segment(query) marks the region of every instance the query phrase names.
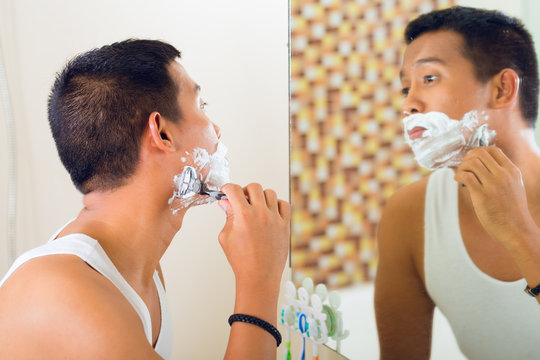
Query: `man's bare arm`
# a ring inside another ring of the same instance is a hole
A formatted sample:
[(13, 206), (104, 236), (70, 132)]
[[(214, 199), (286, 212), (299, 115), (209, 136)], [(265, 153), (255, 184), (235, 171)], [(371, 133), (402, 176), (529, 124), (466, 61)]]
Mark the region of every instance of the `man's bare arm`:
[[(234, 272), (236, 281), (236, 296), (234, 312), (258, 317), (275, 326), (277, 321), (277, 302), (282, 274), (285, 264), (289, 247), (290, 208), (288, 203), (278, 199), (273, 190), (263, 190), (259, 184), (251, 184), (243, 189), (236, 185), (228, 184), (222, 188), (229, 200), (219, 202), (227, 213), (227, 221), (219, 237), (220, 243)], [(254, 325), (235, 321), (232, 325), (225, 359), (267, 359), (272, 360), (276, 358), (276, 340), (267, 331)]]
[(87, 359), (160, 359), (147, 340), (139, 317), (127, 300), (107, 279), (73, 255), (56, 255), (37, 258), (29, 261), (16, 270), (0, 289), (0, 334), (0, 359), (56, 359), (60, 358)]
[(384, 360), (389, 359), (429, 359), (431, 347), (432, 320), (434, 305), (426, 292), (423, 280), (423, 275), (419, 271), (419, 266), (423, 270), (423, 222), (425, 190), (426, 182), (422, 180), (398, 191), (389, 201), (386, 206), (378, 229), (379, 263), (375, 283), (375, 308), (380, 347), (380, 358)]

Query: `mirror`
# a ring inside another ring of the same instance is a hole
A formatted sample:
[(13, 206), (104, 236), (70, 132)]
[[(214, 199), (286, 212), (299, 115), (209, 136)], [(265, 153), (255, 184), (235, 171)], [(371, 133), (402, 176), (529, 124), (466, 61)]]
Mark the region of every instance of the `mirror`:
[[(402, 99), (399, 75), (401, 58), (404, 47), (403, 32), (407, 23), (421, 13), (456, 5), (490, 8), (498, 7), (508, 14), (522, 18), (531, 32), (536, 32), (533, 24), (524, 16), (532, 2), (524, 0), (513, 4), (496, 4), (484, 1), (390, 0), (380, 1), (332, 0), (292, 0), (290, 27), (291, 44), (290, 77), (291, 157), (291, 196), (292, 206), (291, 259), (293, 283), (298, 287), (306, 276), (341, 292), (344, 327), (352, 333), (341, 345), (341, 353), (348, 358), (378, 358), (378, 344), (373, 307), (373, 282), (377, 264), (376, 229), (385, 202), (398, 188), (425, 176), (428, 172), (418, 166), (404, 140), (399, 112)], [(439, 351), (449, 358), (462, 358), (446, 320), (436, 310), (434, 325), (432, 355), (435, 359)]]

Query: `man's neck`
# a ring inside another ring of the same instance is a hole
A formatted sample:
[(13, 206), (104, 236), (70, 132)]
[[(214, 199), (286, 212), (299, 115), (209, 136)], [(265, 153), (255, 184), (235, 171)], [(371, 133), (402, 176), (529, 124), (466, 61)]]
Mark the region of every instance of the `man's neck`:
[(128, 185), (119, 189), (108, 192), (91, 192), (84, 197), (84, 208), (79, 215), (60, 235), (78, 232), (83, 233), (97, 240), (103, 248), (116, 267), (129, 283), (142, 286), (151, 284), (153, 274), (157, 267), (160, 259), (180, 227), (185, 211), (173, 215), (169, 208), (166, 200), (156, 201), (153, 194), (143, 189), (134, 189), (132, 185)]
[(506, 134), (501, 134), (500, 139), (496, 143), (510, 160), (520, 169), (530, 205), (537, 204), (538, 210), (540, 210), (540, 191), (538, 188), (538, 179), (540, 176), (540, 149), (536, 142), (534, 129), (529, 127), (523, 127), (521, 128), (515, 127), (505, 129)]

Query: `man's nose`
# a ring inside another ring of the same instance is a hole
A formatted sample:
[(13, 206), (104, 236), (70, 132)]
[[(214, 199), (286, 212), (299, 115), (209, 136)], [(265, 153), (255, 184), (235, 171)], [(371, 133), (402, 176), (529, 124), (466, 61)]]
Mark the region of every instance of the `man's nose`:
[(221, 131), (220, 127), (216, 125), (216, 124), (212, 122), (212, 124), (216, 133), (216, 134), (219, 140), (221, 137)]
[(402, 112), (405, 116), (410, 115), (416, 113), (423, 113), (425, 110), (425, 106), (423, 102), (415, 91), (410, 90), (403, 102), (401, 108)]

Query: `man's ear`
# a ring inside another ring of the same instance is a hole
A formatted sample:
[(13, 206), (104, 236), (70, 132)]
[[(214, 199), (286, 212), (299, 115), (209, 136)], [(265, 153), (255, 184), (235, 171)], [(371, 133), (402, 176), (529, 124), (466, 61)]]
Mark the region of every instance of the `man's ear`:
[(493, 108), (504, 108), (509, 107), (517, 101), (519, 92), (520, 80), (519, 75), (512, 69), (506, 68), (502, 70), (492, 78), (493, 88), (491, 101)]
[(169, 152), (174, 151), (173, 137), (168, 127), (168, 122), (157, 112), (152, 112), (148, 119), (148, 126), (150, 138), (151, 143), (159, 149), (165, 151)]

